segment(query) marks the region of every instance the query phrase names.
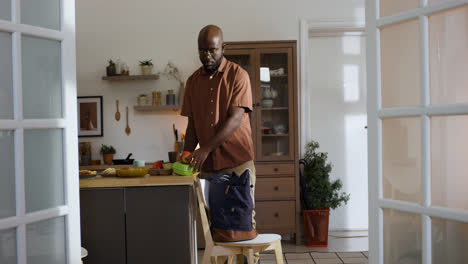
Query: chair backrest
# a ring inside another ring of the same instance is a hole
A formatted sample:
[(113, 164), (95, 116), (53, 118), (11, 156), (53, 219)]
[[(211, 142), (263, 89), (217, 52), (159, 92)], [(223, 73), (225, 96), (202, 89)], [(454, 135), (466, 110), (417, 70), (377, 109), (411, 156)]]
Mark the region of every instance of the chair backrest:
[(211, 234), (210, 227), (208, 219), (206, 212), (206, 209), (208, 209), (208, 196), (204, 196), (205, 192), (208, 195), (209, 183), (209, 182), (203, 179), (199, 179), (198, 177), (195, 177), (195, 186), (197, 195), (198, 205), (200, 216), (202, 227), (203, 234), (205, 239), (205, 245), (208, 246), (212, 246), (214, 245), (213, 240)]

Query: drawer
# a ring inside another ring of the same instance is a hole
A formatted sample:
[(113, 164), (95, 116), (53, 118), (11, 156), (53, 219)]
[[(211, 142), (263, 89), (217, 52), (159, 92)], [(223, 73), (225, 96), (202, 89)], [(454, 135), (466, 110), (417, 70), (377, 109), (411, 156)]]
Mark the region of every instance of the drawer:
[(278, 178), (257, 178), (255, 188), (255, 200), (295, 200), (295, 181), (294, 177), (285, 177), (281, 178), (277, 177)]
[(257, 225), (257, 229), (261, 232), (276, 230), (294, 230), (295, 226), (295, 201), (260, 201), (255, 203), (255, 209), (256, 213), (255, 218)]
[(255, 165), (256, 171), (256, 175), (265, 175), (269, 176), (280, 175), (288, 175), (295, 174), (294, 167), (294, 163), (275, 163), (271, 164), (257, 164)]

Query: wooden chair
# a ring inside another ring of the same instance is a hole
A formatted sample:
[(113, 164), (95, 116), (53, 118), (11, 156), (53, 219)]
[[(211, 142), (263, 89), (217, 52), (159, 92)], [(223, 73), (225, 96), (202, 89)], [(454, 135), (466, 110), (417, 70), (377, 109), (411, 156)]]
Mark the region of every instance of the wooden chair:
[(242, 255), (246, 256), (249, 264), (254, 264), (254, 253), (270, 250), (274, 250), (275, 253), (276, 263), (283, 264), (283, 258), (281, 242), (281, 236), (277, 234), (259, 234), (255, 239), (236, 242), (214, 242), (211, 235), (210, 228), (206, 212), (207, 206), (205, 192), (208, 188), (203, 188), (205, 180), (195, 177), (195, 184), (196, 190), (203, 233), (205, 240), (205, 249), (202, 262), (204, 264), (210, 264), (211, 257), (228, 256), (228, 264), (232, 264), (235, 255)]

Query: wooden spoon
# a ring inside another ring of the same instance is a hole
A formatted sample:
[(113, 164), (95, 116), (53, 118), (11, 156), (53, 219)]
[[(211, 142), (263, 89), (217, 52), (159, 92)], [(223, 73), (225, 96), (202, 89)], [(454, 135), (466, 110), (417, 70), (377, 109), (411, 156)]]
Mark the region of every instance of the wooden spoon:
[(127, 123), (125, 131), (127, 135), (130, 135), (131, 131), (131, 130), (128, 123), (129, 118), (128, 117), (128, 105), (126, 108), (126, 119)]
[(115, 114), (115, 118), (118, 122), (120, 119), (119, 104), (119, 100), (116, 100), (116, 101), (117, 110)]

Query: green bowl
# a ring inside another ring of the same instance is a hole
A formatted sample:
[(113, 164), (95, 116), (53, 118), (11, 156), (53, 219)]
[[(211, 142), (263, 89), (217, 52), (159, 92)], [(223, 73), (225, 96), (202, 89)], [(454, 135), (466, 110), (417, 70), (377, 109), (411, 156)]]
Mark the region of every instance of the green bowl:
[(185, 164), (180, 162), (176, 162), (172, 164), (172, 168), (175, 173), (182, 176), (189, 176), (193, 175), (193, 168), (189, 169), (188, 170), (189, 164)]

